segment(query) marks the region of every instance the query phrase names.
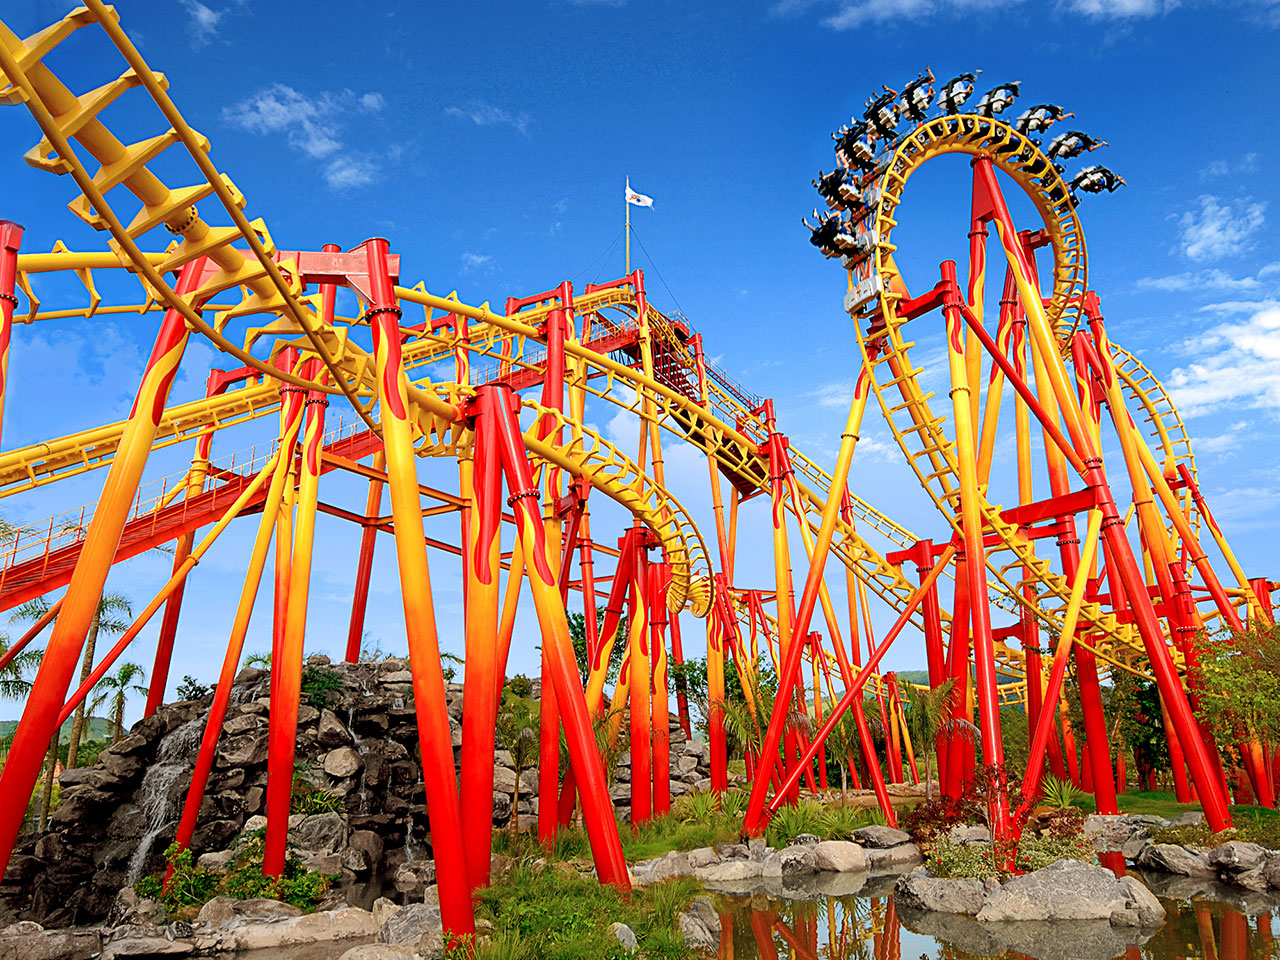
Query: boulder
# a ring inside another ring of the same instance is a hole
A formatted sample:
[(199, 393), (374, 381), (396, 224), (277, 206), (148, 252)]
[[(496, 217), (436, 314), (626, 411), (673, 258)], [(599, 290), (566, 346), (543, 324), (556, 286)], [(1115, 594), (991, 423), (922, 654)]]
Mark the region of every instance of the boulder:
[(985, 890), (983, 882), (977, 879), (957, 879), (933, 877), (921, 870), (900, 876), (893, 888), (896, 903), (907, 908), (935, 912), (973, 916), (983, 909)]
[(991, 843), (991, 837), (990, 831), (986, 826), (975, 824), (961, 824), (953, 827), (950, 832), (950, 839), (952, 843), (960, 844), (981, 843)]
[[(1132, 925), (1148, 929), (1161, 926), (1167, 913), (1159, 900), (1138, 878), (1130, 876), (1118, 878), (1119, 885), (1124, 888), (1127, 899), (1127, 909), (1132, 910), (1136, 917), (1137, 923)], [(1118, 925), (1117, 918), (1114, 914), (1110, 919), (1113, 924)]]
[(401, 944), (391, 944), (376, 943), (353, 946), (342, 954), (337, 960), (415, 960), (418, 956), (413, 946)]
[(639, 948), (638, 941), (635, 932), (627, 925), (619, 922), (615, 922), (610, 925), (610, 932), (627, 954), (635, 954)]
[(349, 746), (340, 746), (329, 752), (325, 757), (323, 764), (324, 771), (327, 775), (341, 779), (351, 777), (358, 773), (364, 766), (364, 760), (355, 749)]
[(815, 845), (806, 845), (788, 846), (781, 850), (772, 851), (762, 864), (762, 875), (766, 877), (795, 877), (816, 873)]
[(1280, 887), (1280, 853), (1271, 850), (1267, 855), (1263, 869), (1265, 877), (1271, 887)]
[(720, 919), (709, 897), (697, 897), (692, 901), (687, 909), (678, 916), (678, 925), (686, 946), (703, 950), (715, 950), (719, 945), (721, 926)]
[(1263, 865), (1267, 851), (1261, 845), (1240, 841), (1230, 841), (1210, 850), (1207, 856), (1209, 864), (1226, 874), (1235, 874), (1253, 870)]
[(874, 871), (898, 872), (906, 867), (913, 866), (922, 862), (924, 858), (918, 847), (912, 843), (904, 843), (892, 847), (867, 849), (865, 853), (868, 863), (868, 869)]
[(902, 830), (882, 825), (871, 825), (854, 830), (854, 839), (864, 847), (877, 849), (893, 847), (910, 842), (912, 838), (909, 834)]
[(326, 709), (320, 712), (319, 724), (316, 735), (317, 742), (323, 746), (331, 748), (351, 743), (351, 735), (336, 715), (330, 710)]
[(393, 944), (417, 944), (425, 934), (441, 935), (443, 929), (440, 909), (438, 903), (412, 903), (397, 910), (382, 924), (378, 932), (378, 942)]
[(222, 741), (217, 751), (215, 765), (220, 768), (234, 768), (260, 765), (266, 761), (268, 750), (268, 738), (264, 735), (248, 734), (243, 736), (230, 738)]
[(243, 925), (223, 934), (219, 942), (219, 949), (233, 951), (263, 950), (319, 943), (329, 943), (358, 938), (370, 938), (376, 935), (379, 929), (369, 911), (354, 907), (344, 907), (336, 910), (314, 913), (271, 923), (252, 923)]
[(762, 875), (762, 867), (760, 863), (744, 860), (735, 859), (721, 862), (715, 862), (694, 869), (693, 876), (706, 883), (712, 884), (719, 883), (735, 883), (747, 880), (758, 878)]
[(663, 856), (649, 861), (643, 861), (635, 865), (634, 870), (636, 882), (642, 885), (656, 882), (674, 876), (692, 876), (693, 869), (686, 854), (679, 851), (671, 851)]
[(291, 839), (300, 850), (321, 855), (335, 853), (346, 844), (348, 835), (347, 824), (342, 816), (334, 811), (306, 816), (296, 828), (291, 827)]
[(691, 849), (687, 853), (688, 861), (693, 868), (697, 869), (718, 862), (719, 856), (714, 848), (709, 846)]
[(45, 930), (37, 924), (32, 924), (39, 929), (14, 930), (22, 924), (15, 924), (0, 932), (0, 960), (89, 960), (99, 955), (101, 950), (101, 938), (98, 929), (79, 929)]
[(817, 871), (840, 872), (863, 871), (867, 870), (867, 859), (865, 851), (860, 845), (851, 842), (827, 840), (814, 845), (814, 865)]
[(1123, 884), (1110, 870), (1067, 858), (1028, 874), (1010, 879), (989, 894), (977, 918), (983, 921), (1106, 920), (1117, 926), (1150, 926), (1158, 910), (1157, 924), (1163, 920), (1164, 913), (1155, 897), (1140, 883)]
[[(171, 939), (167, 936), (137, 935), (137, 928), (121, 931), (126, 935), (119, 939), (113, 939), (104, 946), (100, 960), (117, 960), (117, 958), (142, 958), (146, 960), (169, 957), (188, 956), (196, 952), (196, 943), (186, 939)], [(118, 931), (112, 931), (113, 935)]]
[(1216, 873), (1205, 855), (1175, 844), (1150, 844), (1144, 848), (1138, 858), (1138, 862), (1141, 866), (1151, 869), (1191, 877), (1215, 877)]
[(259, 898), (243, 900), (219, 895), (206, 902), (197, 915), (197, 922), (206, 925), (215, 930), (227, 930), (244, 923), (262, 923), (302, 916), (304, 912), (295, 906), (268, 898)]

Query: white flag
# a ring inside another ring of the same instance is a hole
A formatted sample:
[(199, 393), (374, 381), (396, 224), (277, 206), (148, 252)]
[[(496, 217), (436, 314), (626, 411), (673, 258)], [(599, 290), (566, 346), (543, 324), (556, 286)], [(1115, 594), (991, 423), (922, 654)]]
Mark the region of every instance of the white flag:
[(629, 187), (629, 184), (626, 188), (626, 202), (634, 205), (652, 208), (654, 203), (653, 198), (636, 192)]

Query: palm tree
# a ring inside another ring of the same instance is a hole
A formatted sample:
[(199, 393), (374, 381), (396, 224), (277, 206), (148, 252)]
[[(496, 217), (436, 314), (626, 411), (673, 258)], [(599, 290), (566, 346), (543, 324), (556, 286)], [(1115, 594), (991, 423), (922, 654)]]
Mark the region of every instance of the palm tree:
[(906, 721), (913, 741), (921, 746), (924, 753), (926, 773), (926, 797), (930, 800), (932, 787), (931, 768), (934, 744), (938, 736), (948, 724), (946, 714), (951, 702), (951, 694), (955, 681), (953, 677), (932, 690), (911, 684), (904, 684), (903, 689), (906, 695)]
[[(87, 632), (80, 679), (82, 684), (87, 680), (93, 668), (96, 650), (96, 643), (99, 633), (117, 636), (126, 630), (133, 615), (129, 599), (120, 593), (112, 592), (103, 594)], [(68, 768), (76, 766), (79, 749), (84, 733), (86, 717), (85, 704), (83, 700), (74, 712), (68, 752)]]
[(529, 767), (537, 755), (539, 747), (539, 704), (530, 698), (522, 697), (508, 691), (504, 693), (497, 720), (496, 729), (511, 758), (516, 773), (509, 830), (513, 833), (517, 831), (520, 778), (523, 771)]
[[(24, 699), (30, 691), (32, 683), (27, 674), (37, 668), (43, 657), (43, 652), (38, 650), (24, 650), (16, 655), (0, 672), (0, 700), (10, 700), (19, 701)], [(0, 634), (0, 657), (4, 656), (11, 647), (7, 636)]]
[(105, 688), (93, 700), (89, 710), (95, 710), (103, 704), (108, 703), (113, 725), (112, 743), (119, 741), (123, 735), (123, 717), (128, 697), (132, 694), (147, 695), (148, 691), (146, 687), (133, 682), (143, 680), (145, 676), (143, 668), (135, 663), (127, 662), (120, 665), (114, 674), (106, 674), (99, 682), (100, 687)]
[[(860, 739), (857, 729), (854, 711), (846, 710), (839, 721), (832, 729), (829, 735), (828, 742), (837, 758), (842, 780), (842, 799), (847, 799), (849, 761), (855, 762), (862, 752)], [(824, 715), (828, 717), (835, 711), (836, 701), (825, 700)]]

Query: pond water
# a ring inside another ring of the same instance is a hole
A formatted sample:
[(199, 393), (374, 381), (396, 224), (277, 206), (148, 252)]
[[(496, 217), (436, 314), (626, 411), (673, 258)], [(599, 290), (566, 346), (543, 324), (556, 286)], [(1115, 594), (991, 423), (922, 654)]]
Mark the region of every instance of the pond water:
[(1280, 957), (1280, 936), (1276, 932), (1280, 899), (1200, 881), (1189, 884), (1182, 878), (1147, 878), (1168, 912), (1165, 925), (1152, 935), (1112, 928), (1106, 921), (1062, 921), (1054, 923), (980, 923), (968, 917), (898, 911), (892, 896), (893, 876), (873, 877), (856, 896), (788, 900), (764, 895), (715, 895), (723, 929), (717, 960), (964, 960), (968, 958), (1035, 958), (1039, 960), (1101, 960), (1119, 956), (1132, 960), (1181, 960), (1188, 957), (1209, 960), (1263, 960)]

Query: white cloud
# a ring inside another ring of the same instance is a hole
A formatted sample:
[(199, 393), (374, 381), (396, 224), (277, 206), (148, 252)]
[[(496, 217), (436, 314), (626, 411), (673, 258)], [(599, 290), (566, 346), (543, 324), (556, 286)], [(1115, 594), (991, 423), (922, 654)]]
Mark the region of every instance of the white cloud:
[(517, 130), (522, 136), (529, 137), (528, 130), (533, 120), (527, 113), (521, 112), (514, 114), (481, 100), (471, 100), (465, 108), (454, 106), (446, 108), (445, 113), (448, 115), (470, 120), (479, 126), (509, 126)]
[(1191, 417), (1221, 410), (1268, 409), (1278, 416), (1280, 409), (1280, 301), (1265, 301), (1251, 304), (1231, 304), (1210, 308), (1233, 312), (1248, 311), (1248, 318), (1220, 323), (1179, 345), (1180, 350), (1192, 358), (1186, 365), (1174, 369), (1165, 383), (1183, 416)]
[(1225, 176), (1246, 175), (1260, 172), (1260, 155), (1254, 151), (1244, 155), (1237, 161), (1231, 161), (1220, 159), (1210, 162), (1201, 172), (1201, 176), (1205, 178)]
[(1159, 277), (1143, 277), (1136, 281), (1137, 288), (1166, 292), (1209, 291), (1248, 292), (1260, 289), (1267, 285), (1266, 281), (1274, 277), (1280, 277), (1280, 260), (1262, 267), (1254, 276), (1235, 277), (1218, 268), (1190, 271)]
[(191, 40), (193, 46), (199, 48), (207, 44), (219, 34), (218, 25), (225, 14), (226, 10), (215, 10), (198, 0), (182, 0), (182, 4), (190, 16)]
[(972, 11), (1021, 5), (1022, 0), (833, 0), (779, 0), (770, 10), (774, 16), (784, 16), (800, 12), (819, 4), (828, 7), (835, 6), (835, 11), (823, 19), (822, 24), (836, 30), (850, 30), (869, 23), (877, 24), (891, 21), (920, 20), (932, 17), (960, 15)]
[(325, 168), (324, 177), (329, 186), (338, 189), (347, 189), (367, 185), (377, 178), (378, 169), (377, 165), (366, 159), (342, 156), (335, 159)]
[(804, 393), (804, 397), (813, 398), (818, 407), (847, 409), (852, 399), (854, 386), (854, 380), (844, 380), (819, 385), (814, 390)]
[(497, 267), (496, 261), (492, 255), (475, 253), (468, 251), (461, 254), (460, 259), (462, 263), (462, 273), (482, 272), (487, 273), (493, 272)]
[(1250, 239), (1261, 229), (1265, 221), (1266, 202), (1254, 202), (1250, 199), (1224, 202), (1216, 196), (1206, 194), (1199, 198), (1199, 210), (1186, 211), (1179, 220), (1182, 252), (1191, 260), (1200, 261), (1219, 259), (1239, 253), (1248, 248)]
[(1150, 17), (1166, 13), (1180, 6), (1179, 0), (1068, 0), (1062, 5), (1070, 12), (1080, 14), (1097, 19), (1129, 19)]
[[(382, 111), (386, 105), (383, 95), (375, 91), (359, 95), (345, 89), (337, 93), (323, 92), (316, 96), (308, 96), (287, 85), (276, 83), (233, 106), (223, 110), (224, 119), (244, 130), (264, 135), (284, 135), (291, 146), (316, 159), (330, 158), (343, 149), (342, 126), (351, 115), (361, 113), (371, 114)], [(340, 156), (333, 159), (322, 171), (326, 182), (335, 189), (347, 189), (368, 184), (375, 180), (380, 167), (367, 157)]]

